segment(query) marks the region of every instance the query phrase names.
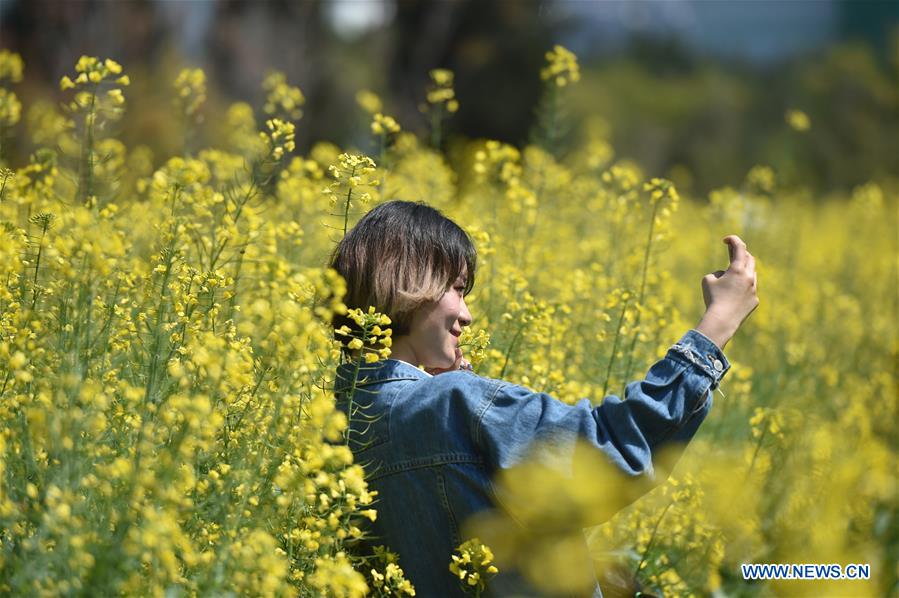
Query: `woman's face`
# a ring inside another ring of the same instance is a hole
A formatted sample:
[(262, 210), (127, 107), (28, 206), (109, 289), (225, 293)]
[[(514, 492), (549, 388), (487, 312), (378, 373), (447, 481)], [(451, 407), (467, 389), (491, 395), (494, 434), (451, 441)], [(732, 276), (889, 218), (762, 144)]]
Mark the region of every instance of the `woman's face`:
[(463, 272), (437, 302), (427, 304), (414, 312), (410, 325), (410, 333), (393, 340), (392, 357), (430, 368), (451, 368), (462, 356), (459, 343), (462, 327), (470, 325), (472, 318), (463, 298), (467, 273)]

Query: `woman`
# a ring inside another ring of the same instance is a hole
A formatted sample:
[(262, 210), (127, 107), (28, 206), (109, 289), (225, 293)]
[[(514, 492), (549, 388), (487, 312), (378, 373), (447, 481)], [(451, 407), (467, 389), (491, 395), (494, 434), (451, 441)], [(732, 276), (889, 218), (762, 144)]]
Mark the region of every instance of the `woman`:
[[(459, 531), (468, 518), (498, 505), (491, 481), (498, 472), (520, 463), (541, 441), (553, 444), (556, 458), (571, 457), (575, 439), (591, 445), (628, 478), (650, 478), (661, 449), (689, 441), (711, 408), (711, 393), (730, 366), (721, 350), (758, 303), (754, 260), (738, 236), (724, 238), (730, 249), (730, 268), (703, 277), (702, 288), (707, 311), (695, 329), (689, 331), (649, 371), (644, 380), (627, 384), (626, 401), (611, 395), (595, 408), (584, 398), (575, 407), (517, 385), (473, 375), (459, 347), (459, 334), (473, 321), (464, 299), (473, 286), (476, 270), (476, 251), (465, 231), (434, 209), (421, 203), (393, 201), (378, 206), (365, 215), (336, 247), (330, 264), (347, 280), (346, 304), (351, 308), (373, 307), (392, 318), (392, 357), (356, 370), (357, 359), (339, 366), (335, 388), (340, 408), (350, 412), (350, 444), (357, 461), (366, 465), (370, 487), (378, 492), (378, 516), (371, 529), (370, 544), (385, 544), (399, 554), (400, 564), (421, 597), (461, 595), (457, 581), (447, 569), (453, 549), (465, 539)], [(515, 571), (503, 568), (489, 586), (495, 595), (534, 595)], [(348, 318), (335, 318), (335, 330), (354, 327)], [(597, 525), (608, 513), (608, 505), (597, 505)]]

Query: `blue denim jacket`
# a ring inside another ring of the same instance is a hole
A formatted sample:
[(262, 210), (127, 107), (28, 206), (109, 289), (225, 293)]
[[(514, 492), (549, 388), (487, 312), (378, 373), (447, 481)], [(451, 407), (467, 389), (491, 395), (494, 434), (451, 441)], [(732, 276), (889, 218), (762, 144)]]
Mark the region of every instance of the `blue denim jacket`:
[[(459, 534), (464, 521), (474, 514), (498, 506), (492, 481), (497, 471), (519, 463), (536, 440), (552, 439), (554, 452), (567, 445), (573, 451), (575, 439), (586, 440), (625, 473), (636, 478), (652, 478), (654, 456), (665, 446), (688, 442), (711, 408), (711, 393), (731, 366), (719, 348), (701, 333), (690, 329), (648, 372), (644, 380), (627, 383), (624, 399), (609, 395), (595, 408), (587, 398), (572, 406), (521, 386), (460, 371), (433, 376), (402, 361), (390, 359), (363, 367), (358, 374), (349, 429), (350, 445), (356, 461), (365, 467), (370, 488), (377, 491), (377, 518), (367, 530), (372, 536), (365, 546), (384, 544), (399, 554), (399, 563), (421, 597), (462, 596), (458, 582), (448, 570), (454, 548), (466, 539)], [(535, 595), (514, 571), (501, 571), (488, 587), (492, 595)], [(338, 408), (348, 413), (347, 388), (353, 379), (354, 365), (345, 363), (338, 368), (335, 386)], [(585, 556), (585, 567), (592, 566)]]

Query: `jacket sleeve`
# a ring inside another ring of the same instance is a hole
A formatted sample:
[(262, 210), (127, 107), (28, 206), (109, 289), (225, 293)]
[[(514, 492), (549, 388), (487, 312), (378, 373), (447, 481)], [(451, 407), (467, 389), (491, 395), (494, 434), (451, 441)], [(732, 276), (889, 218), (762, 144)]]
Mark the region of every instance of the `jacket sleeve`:
[(535, 392), (521, 386), (506, 383), (499, 385), (481, 407), (475, 427), (475, 440), (485, 453), (493, 469), (508, 469), (519, 463), (538, 445), (543, 448), (543, 455), (534, 457), (552, 461), (558, 467), (569, 468), (579, 440), (605, 454), (618, 471), (630, 477), (654, 478), (654, 463), (663, 449), (672, 446), (675, 452), (692, 438), (711, 407), (711, 393), (731, 366), (720, 349), (710, 340), (696, 330), (690, 330), (668, 351), (665, 357), (652, 365), (644, 379), (626, 384), (625, 400), (610, 394), (595, 408), (588, 399), (583, 399), (574, 405), (568, 405), (546, 394)]

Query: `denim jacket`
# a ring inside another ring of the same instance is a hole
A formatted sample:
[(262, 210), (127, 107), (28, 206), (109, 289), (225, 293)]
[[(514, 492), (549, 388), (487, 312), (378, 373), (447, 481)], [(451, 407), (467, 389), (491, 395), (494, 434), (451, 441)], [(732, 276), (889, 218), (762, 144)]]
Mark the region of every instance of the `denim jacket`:
[[(573, 446), (576, 438), (590, 443), (624, 473), (635, 478), (653, 478), (653, 459), (662, 447), (682, 445), (691, 439), (710, 409), (712, 392), (731, 366), (719, 348), (700, 332), (691, 329), (649, 370), (644, 380), (627, 383), (624, 400), (610, 394), (597, 407), (585, 398), (573, 406), (521, 386), (460, 371), (433, 376), (405, 362), (390, 359), (363, 366), (357, 374), (349, 426), (349, 443), (357, 463), (363, 463), (370, 488), (377, 491), (377, 518), (371, 525), (366, 546), (384, 544), (399, 555), (399, 564), (422, 597), (462, 596), (458, 581), (448, 570), (454, 548), (467, 539), (459, 534), (463, 523), (472, 515), (498, 506), (493, 481), (498, 471), (519, 464), (534, 441), (551, 439), (555, 451)], [(536, 595), (515, 571), (502, 571), (488, 586), (491, 595)], [(348, 387), (352, 382), (355, 364), (339, 365), (335, 387), (338, 408), (349, 414)], [(585, 555), (585, 568), (593, 565)]]

